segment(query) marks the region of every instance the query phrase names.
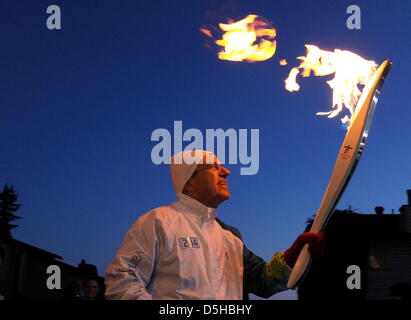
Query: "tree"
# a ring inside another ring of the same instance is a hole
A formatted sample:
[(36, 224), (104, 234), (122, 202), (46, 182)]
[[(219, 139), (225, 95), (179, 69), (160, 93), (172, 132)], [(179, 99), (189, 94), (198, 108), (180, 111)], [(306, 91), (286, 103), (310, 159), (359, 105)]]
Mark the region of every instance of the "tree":
[(11, 234), (10, 230), (18, 226), (10, 223), (15, 220), (22, 218), (13, 213), (20, 208), (21, 204), (16, 203), (18, 198), (13, 186), (9, 186), (6, 184), (3, 189), (3, 190), (0, 194), (0, 239), (11, 239)]

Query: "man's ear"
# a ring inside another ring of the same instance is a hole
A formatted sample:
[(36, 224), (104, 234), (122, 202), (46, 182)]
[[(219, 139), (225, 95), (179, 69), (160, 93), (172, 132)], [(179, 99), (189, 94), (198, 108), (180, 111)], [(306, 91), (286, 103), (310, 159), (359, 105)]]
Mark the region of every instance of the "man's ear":
[(193, 183), (192, 179), (189, 179), (186, 183), (183, 189), (183, 193), (186, 194), (191, 194), (196, 192), (197, 190), (196, 185), (195, 187), (195, 183)]

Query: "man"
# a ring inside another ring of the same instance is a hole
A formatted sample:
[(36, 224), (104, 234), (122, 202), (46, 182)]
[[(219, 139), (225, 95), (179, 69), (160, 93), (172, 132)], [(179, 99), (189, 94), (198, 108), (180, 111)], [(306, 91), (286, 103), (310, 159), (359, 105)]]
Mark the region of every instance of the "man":
[(247, 299), (250, 292), (262, 297), (268, 297), (279, 291), (285, 290), (288, 277), (301, 249), (305, 243), (317, 244), (321, 242), (321, 234), (303, 233), (284, 255), (279, 252), (274, 255), (271, 261), (267, 263), (246, 248), (237, 229), (225, 224), (216, 217), (218, 205), (231, 197), (227, 184), (227, 178), (230, 173), (229, 169), (224, 168), (213, 153), (200, 150), (182, 152), (172, 157), (170, 167), (172, 182), (178, 198), (177, 202), (153, 210), (140, 217), (127, 233), (113, 261), (106, 270), (106, 298), (111, 299)]
[(79, 300), (100, 300), (99, 297), (100, 287), (99, 283), (99, 279), (95, 276), (90, 276), (83, 281), (83, 284), (84, 296), (80, 297)]

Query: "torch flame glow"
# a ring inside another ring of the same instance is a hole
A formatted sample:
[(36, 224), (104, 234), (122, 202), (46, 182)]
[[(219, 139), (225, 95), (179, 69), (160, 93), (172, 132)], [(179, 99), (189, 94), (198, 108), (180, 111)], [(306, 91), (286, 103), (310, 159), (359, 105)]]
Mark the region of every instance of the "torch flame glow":
[(296, 81), (296, 78), (299, 72), (299, 69), (295, 67), (291, 69), (289, 76), (285, 81), (286, 89), (291, 92), (296, 91), (297, 91), (301, 88), (300, 87)]
[(288, 77), (285, 81), (285, 86), (288, 91), (298, 91), (300, 87), (296, 82), (296, 78), (302, 68), (301, 75), (304, 77), (309, 77), (312, 71), (315, 76), (324, 76), (334, 74), (334, 78), (327, 82), (333, 90), (333, 110), (326, 112), (318, 112), (317, 115), (326, 115), (330, 118), (334, 118), (342, 111), (344, 106), (349, 110), (351, 117), (346, 116), (341, 121), (345, 124), (347, 124), (356, 111), (355, 107), (361, 92), (357, 85), (365, 85), (376, 70), (378, 65), (373, 61), (369, 61), (352, 52), (335, 48), (334, 52), (322, 50), (314, 45), (306, 45), (307, 53), (306, 57), (296, 57), (303, 62), (296, 68), (292, 68)]
[[(268, 23), (262, 20), (256, 15), (248, 15), (247, 17), (239, 21), (233, 23), (225, 24), (220, 23), (219, 26), (221, 30), (225, 31), (221, 39), (214, 42), (218, 45), (225, 48), (219, 52), (218, 57), (223, 60), (238, 61), (246, 61), (250, 62), (267, 60), (273, 56), (276, 50), (276, 41), (274, 39), (276, 35), (276, 29), (268, 27)], [(209, 30), (203, 28), (199, 30), (206, 35), (211, 37), (211, 34)]]

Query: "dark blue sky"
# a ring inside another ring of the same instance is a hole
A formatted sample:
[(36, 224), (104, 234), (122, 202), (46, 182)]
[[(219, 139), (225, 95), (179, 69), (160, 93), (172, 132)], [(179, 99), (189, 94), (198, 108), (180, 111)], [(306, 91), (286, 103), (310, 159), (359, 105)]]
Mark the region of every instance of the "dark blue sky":
[[(291, 67), (298, 64), (294, 57), (306, 54), (304, 44), (314, 44), (326, 50), (347, 49), (379, 64), (388, 57), (395, 63), (382, 92), (365, 152), (356, 173), (339, 205), (341, 209), (349, 205), (363, 213), (371, 213), (376, 205), (383, 205), (388, 213), (406, 203), (405, 189), (411, 188), (411, 160), (410, 53), (411, 5), (409, 1), (173, 1), (19, 1), (3, 0), (0, 4), (0, 108), (0, 134), (1, 138), (0, 183), (14, 184), (23, 205), (17, 213), (23, 217), (13, 235), (18, 239), (63, 256), (65, 262), (77, 265), (82, 258), (97, 265), (101, 275), (114, 255), (126, 231), (139, 216), (155, 207), (172, 202), (175, 198), (165, 165), (157, 166), (152, 163), (150, 155), (155, 142), (150, 141), (151, 132), (158, 128), (172, 129), (174, 120), (183, 120), (183, 129), (260, 129), (260, 170), (256, 176), (240, 176), (240, 165), (227, 165), (232, 172), (228, 182), (233, 198), (220, 207), (219, 215), (225, 222), (239, 227), (248, 247), (267, 260), (276, 250), (286, 250), (305, 225), (305, 220), (316, 212), (329, 178), (345, 132), (338, 121), (316, 116), (314, 112), (330, 110), (332, 94), (323, 77), (300, 80), (302, 88), (297, 94), (284, 91), (283, 82)], [(255, 63), (239, 63), (217, 60), (216, 51), (206, 47), (204, 38), (198, 30), (203, 25), (225, 18), (240, 19), (251, 13), (261, 15), (272, 22), (277, 31), (277, 52), (271, 60)], [(60, 5), (62, 13), (62, 31), (46, 29), (46, 7), (52, 4)], [(362, 29), (353, 31), (346, 28), (346, 7), (351, 4), (358, 4), (362, 11)], [(277, 62), (286, 58), (290, 65), (282, 68)]]

